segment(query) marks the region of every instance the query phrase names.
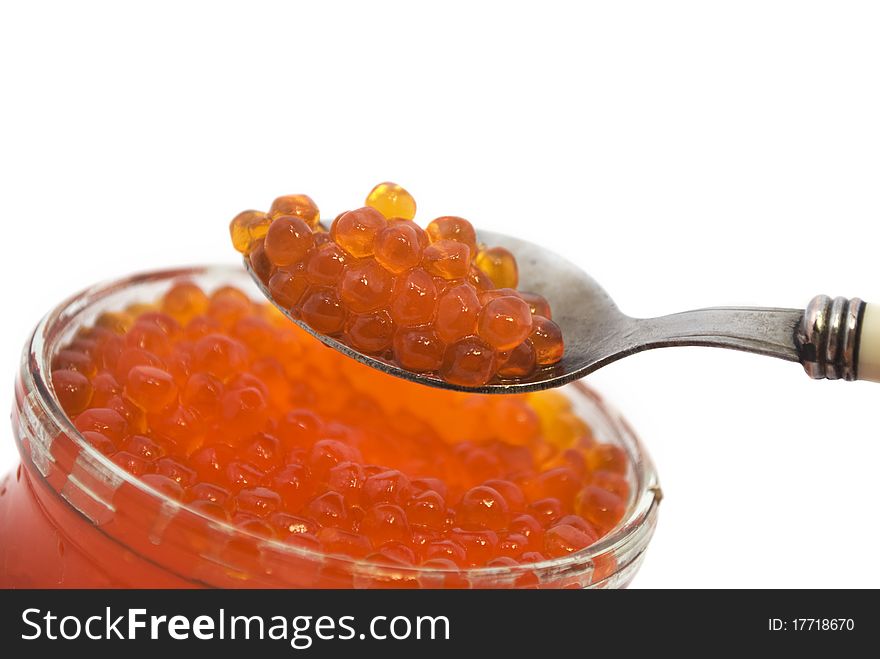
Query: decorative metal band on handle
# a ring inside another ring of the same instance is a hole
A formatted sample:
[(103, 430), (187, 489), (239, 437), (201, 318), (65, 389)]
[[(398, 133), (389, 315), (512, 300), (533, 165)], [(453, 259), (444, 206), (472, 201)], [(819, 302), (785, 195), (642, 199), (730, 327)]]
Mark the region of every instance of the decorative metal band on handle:
[(814, 379), (841, 379), (849, 381), (857, 379), (858, 351), (858, 342), (861, 320), (865, 304), (859, 297), (848, 300), (842, 297), (832, 298), (825, 295), (819, 295), (812, 299), (807, 307), (800, 325), (797, 330), (795, 339), (800, 360), (807, 374)]

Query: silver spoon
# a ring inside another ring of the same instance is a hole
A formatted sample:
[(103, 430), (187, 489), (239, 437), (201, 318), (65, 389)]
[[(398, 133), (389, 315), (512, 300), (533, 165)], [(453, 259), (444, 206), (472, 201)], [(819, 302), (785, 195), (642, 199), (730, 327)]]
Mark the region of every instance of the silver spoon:
[[(880, 381), (880, 312), (877, 305), (867, 305), (859, 299), (815, 297), (805, 310), (774, 308), (723, 307), (702, 309), (653, 318), (633, 318), (622, 313), (607, 293), (581, 269), (546, 249), (523, 240), (491, 232), (479, 232), (478, 239), (488, 245), (505, 247), (515, 255), (519, 266), (519, 289), (543, 295), (550, 303), (554, 320), (561, 327), (565, 343), (565, 357), (557, 364), (537, 371), (527, 379), (492, 383), (474, 389), (446, 383), (436, 376), (412, 372), (379, 358), (363, 354), (331, 337), (316, 332), (286, 309), (276, 304), (286, 316), (327, 345), (360, 362), (394, 376), (433, 387), (480, 393), (521, 393), (557, 387), (580, 378), (614, 361), (647, 349), (680, 346), (708, 346), (735, 349), (802, 363), (808, 375), (814, 378)], [(245, 259), (246, 268), (265, 296), (274, 302), (270, 293)]]

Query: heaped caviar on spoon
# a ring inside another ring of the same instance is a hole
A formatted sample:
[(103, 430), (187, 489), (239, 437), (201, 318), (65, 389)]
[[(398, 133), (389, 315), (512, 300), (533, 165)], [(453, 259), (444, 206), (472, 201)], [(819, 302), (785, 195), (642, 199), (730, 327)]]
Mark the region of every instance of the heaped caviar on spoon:
[(382, 359), (410, 372), (433, 375), (445, 382), (464, 387), (479, 387), (494, 381), (528, 378), (536, 369), (560, 362), (565, 351), (561, 329), (552, 321), (549, 302), (539, 295), (517, 291), (518, 271), (515, 256), (505, 248), (479, 245), (473, 225), (463, 217), (445, 216), (434, 219), (423, 229), (413, 221), (417, 203), (403, 187), (389, 182), (377, 185), (368, 195), (364, 207), (339, 214), (326, 233), (319, 223), (319, 209), (307, 195), (288, 195), (275, 200), (267, 214), (247, 210), (231, 221), (230, 230), (235, 248), (245, 255), (250, 267), (276, 304), (322, 337), (330, 337), (361, 354)]

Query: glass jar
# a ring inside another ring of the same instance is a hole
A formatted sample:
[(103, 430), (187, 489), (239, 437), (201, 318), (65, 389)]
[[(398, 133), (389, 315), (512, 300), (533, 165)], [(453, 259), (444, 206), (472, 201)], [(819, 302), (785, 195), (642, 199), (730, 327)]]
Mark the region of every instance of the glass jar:
[(16, 384), (12, 422), (22, 464), (0, 482), (0, 587), (334, 587), (473, 587), (477, 588), (542, 587), (625, 588), (638, 569), (654, 529), (661, 495), (653, 465), (630, 426), (589, 388), (579, 382), (564, 389), (599, 440), (620, 445), (630, 455), (630, 497), (626, 514), (618, 526), (593, 546), (564, 557), (525, 566), (464, 569), (460, 571), (397, 567), (320, 553), (258, 536), (205, 515), (156, 491), (121, 468), (86, 442), (62, 411), (53, 394), (49, 379), (51, 356), (102, 312), (122, 309), (133, 303), (155, 300), (180, 279), (192, 280), (207, 290), (231, 284), (260, 297), (245, 272), (237, 268), (218, 267), (152, 272), (93, 287), (62, 303), (39, 323), (25, 349)]

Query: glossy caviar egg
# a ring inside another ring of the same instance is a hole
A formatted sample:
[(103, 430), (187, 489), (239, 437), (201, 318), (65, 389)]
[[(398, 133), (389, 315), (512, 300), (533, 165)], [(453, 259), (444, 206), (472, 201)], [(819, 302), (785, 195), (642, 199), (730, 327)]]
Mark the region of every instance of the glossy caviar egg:
[(437, 333), (443, 341), (450, 343), (476, 333), (477, 320), (482, 305), (474, 287), (466, 282), (447, 289), (439, 299), (437, 310)]
[(273, 266), (266, 253), (264, 242), (259, 242), (250, 253), (247, 258), (253, 272), (262, 283), (267, 283), (273, 273)]
[(627, 478), (623, 475), (608, 471), (600, 470), (592, 473), (590, 477), (590, 483), (617, 496), (621, 501), (625, 502), (629, 499), (630, 491), (630, 487)]
[(456, 519), (458, 523), (498, 530), (506, 528), (509, 520), (509, 506), (503, 496), (496, 490), (487, 486), (479, 486), (469, 489), (463, 496), (459, 505), (459, 513)]
[(84, 352), (70, 348), (59, 351), (52, 361), (52, 367), (56, 370), (69, 370), (78, 372), (87, 377), (93, 376), (98, 368), (93, 358), (88, 354)]
[(52, 379), (54, 392), (65, 412), (70, 416), (75, 416), (87, 408), (92, 399), (94, 391), (93, 385), (87, 376), (75, 370), (64, 369), (52, 371)]
[(528, 305), (533, 316), (542, 316), (550, 320), (552, 316), (550, 305), (547, 299), (540, 295), (532, 293), (520, 291), (519, 294)]
[(441, 530), (445, 524), (447, 516), (447, 507), (444, 498), (437, 492), (433, 490), (427, 490), (411, 498), (405, 505), (410, 523)]
[(452, 240), (441, 240), (431, 244), (424, 250), (422, 258), (423, 266), (428, 273), (449, 280), (464, 278), (468, 273), (470, 265), (470, 252), (468, 247), (463, 243)]
[(374, 246), (375, 258), (384, 268), (393, 273), (401, 273), (416, 267), (421, 261), (423, 248), (420, 242), (418, 233), (415, 226), (411, 223), (398, 222), (389, 224), (377, 234)]
[(177, 400), (178, 388), (171, 374), (163, 370), (149, 366), (136, 366), (129, 371), (124, 391), (127, 397), (147, 412), (159, 412), (167, 407)]
[(535, 371), (536, 365), (536, 353), (533, 345), (530, 340), (525, 340), (506, 354), (502, 360), (498, 372), (500, 376), (512, 378), (524, 378), (529, 376)]
[(297, 267), (290, 269), (277, 269), (268, 281), (268, 287), (274, 301), (289, 309), (296, 307), (302, 299), (310, 284), (301, 263)]
[(427, 233), (424, 229), (414, 222), (398, 218), (388, 218), (387, 226), (392, 226), (403, 225), (408, 227), (415, 232), (419, 245), (423, 249), (429, 245), (431, 241)]
[(407, 542), (411, 535), (409, 524), (406, 513), (399, 505), (388, 503), (378, 503), (366, 510), (363, 518), (360, 523), (360, 531), (368, 536), (375, 545), (380, 546), (390, 542)]
[(311, 252), (305, 262), (305, 276), (309, 283), (319, 286), (335, 286), (344, 273), (346, 265), (350, 257), (337, 245), (333, 243), (327, 243), (318, 247)]
[(322, 334), (334, 335), (342, 331), (346, 318), (346, 310), (334, 289), (322, 287), (312, 287), (305, 294), (301, 308), (301, 318), (311, 327)]
[(553, 321), (541, 316), (534, 316), (531, 332), (529, 338), (535, 350), (536, 360), (537, 365), (550, 365), (558, 362), (562, 359), (564, 352), (564, 344), (561, 330), (557, 324)]
[(162, 299), (162, 310), (184, 324), (204, 313), (208, 309), (209, 299), (202, 289), (194, 283), (187, 281), (183, 281), (171, 287)]
[(338, 285), (339, 298), (352, 313), (364, 313), (381, 309), (387, 307), (391, 301), (394, 278), (392, 274), (381, 266), (373, 259), (365, 259), (347, 267)]
[(434, 280), (429, 274), (422, 270), (414, 270), (399, 278), (395, 287), (390, 307), (390, 314), (395, 324), (400, 327), (413, 327), (432, 323), (436, 314), (438, 298), (438, 291)]
[(468, 247), (469, 258), (473, 258), (477, 253), (477, 242), (476, 233), (471, 223), (463, 218), (452, 216), (444, 216), (434, 220), (426, 226), (426, 231), (431, 241), (434, 242), (449, 240), (461, 243)]
[(363, 258), (373, 255), (376, 238), (381, 231), (387, 226), (387, 222), (381, 213), (369, 207), (359, 209), (346, 212), (334, 220), (330, 233), (333, 240), (348, 253), (356, 258)]
[(230, 223), (229, 228), (230, 234), (234, 248), (242, 254), (249, 253), (255, 243), (267, 234), (271, 220), (264, 212), (249, 210), (238, 214)]
[(625, 503), (620, 497), (613, 493), (594, 485), (587, 485), (577, 496), (574, 508), (575, 512), (589, 522), (599, 534), (603, 535), (609, 532), (622, 518), (625, 512)]
[(367, 196), (365, 205), (375, 209), (388, 219), (397, 218), (412, 221), (416, 213), (416, 203), (412, 195), (401, 186), (390, 182), (384, 182), (375, 186)]
[(477, 337), (466, 337), (447, 346), (439, 372), (440, 376), (447, 382), (467, 387), (478, 387), (487, 384), (496, 372), (496, 353), (492, 348)]
[(491, 280), (488, 276), (475, 266), (472, 264), (469, 269), (467, 277), (468, 282), (474, 286), (478, 292), (482, 292), (487, 291), (493, 288), (493, 284)]
[(549, 529), (544, 535), (544, 551), (550, 557), (560, 557), (584, 549), (592, 544), (598, 539), (596, 534), (567, 524), (557, 524)]
[(283, 216), (295, 216), (301, 219), (313, 230), (319, 226), (320, 218), (320, 213), (318, 208), (314, 201), (308, 196), (303, 194), (294, 194), (279, 197), (274, 200), (271, 206), (268, 214), (270, 218), (274, 219)]
[(606, 444), (599, 444), (588, 449), (586, 456), (587, 465), (592, 471), (599, 472), (609, 472), (623, 476), (627, 473), (629, 463), (629, 459), (624, 450), (617, 446)]
[(532, 331), (533, 320), (528, 306), (522, 299), (511, 296), (505, 296), (491, 300), (482, 308), (478, 321), (478, 330), (479, 336), (496, 350), (511, 350), (527, 339)]
[(349, 344), (357, 350), (366, 354), (382, 354), (391, 348), (394, 332), (394, 324), (388, 311), (380, 310), (374, 312), (349, 315), (345, 328), (345, 336)]
[(511, 252), (501, 247), (493, 247), (484, 249), (477, 253), (474, 261), (476, 266), (491, 279), (495, 288), (516, 288), (518, 284), (518, 269), (515, 258)]
[(401, 329), (396, 332), (393, 342), (394, 354), (398, 363), (408, 370), (416, 372), (426, 372), (437, 371), (443, 362), (445, 346), (433, 330), (416, 328), (414, 329)]
[(313, 244), (313, 234), (307, 223), (297, 216), (280, 216), (273, 221), (268, 230), (263, 244), (266, 251), (266, 255), (272, 264), (279, 267), (291, 266), (301, 261)]

